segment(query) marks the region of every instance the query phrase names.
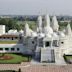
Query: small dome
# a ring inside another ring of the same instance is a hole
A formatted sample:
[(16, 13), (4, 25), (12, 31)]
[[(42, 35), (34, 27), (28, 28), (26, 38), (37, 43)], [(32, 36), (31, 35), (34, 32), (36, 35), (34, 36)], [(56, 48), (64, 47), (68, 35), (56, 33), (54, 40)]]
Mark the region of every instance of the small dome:
[(46, 34), (46, 37), (51, 38), (52, 37), (51, 34)]
[(13, 34), (18, 33), (17, 30), (13, 29), (12, 29), (8, 31), (8, 34)]
[(32, 32), (31, 35), (31, 37), (37, 37), (37, 33), (36, 32)]
[(38, 37), (44, 37), (46, 35), (44, 33), (40, 33), (39, 32)]
[(53, 37), (55, 37), (55, 38), (59, 36), (55, 33), (53, 33)]
[(62, 32), (64, 32), (65, 34), (66, 30), (64, 28)]
[(20, 33), (23, 33), (24, 31), (22, 29), (18, 32)]
[(60, 37), (65, 37), (65, 34), (62, 32), (59, 33)]
[(47, 34), (53, 34), (53, 30), (49, 25), (48, 27), (44, 27), (44, 33)]

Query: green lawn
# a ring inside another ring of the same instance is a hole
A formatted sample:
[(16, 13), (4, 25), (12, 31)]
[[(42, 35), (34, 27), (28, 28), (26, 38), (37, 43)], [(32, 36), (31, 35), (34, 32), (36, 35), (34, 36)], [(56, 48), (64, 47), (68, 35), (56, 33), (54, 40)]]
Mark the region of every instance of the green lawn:
[(66, 58), (68, 59), (72, 59), (72, 56), (69, 55), (69, 57), (67, 54)]
[(17, 54), (4, 54), (7, 55), (14, 57), (13, 58), (9, 60), (1, 60), (0, 58), (0, 64), (15, 64), (23, 62), (26, 62), (31, 60), (31, 56), (29, 59), (28, 56), (25, 56)]
[(72, 64), (72, 55), (64, 55), (64, 60), (67, 62), (65, 63)]
[(15, 41), (0, 41), (0, 44), (15, 44), (19, 41), (17, 40)]

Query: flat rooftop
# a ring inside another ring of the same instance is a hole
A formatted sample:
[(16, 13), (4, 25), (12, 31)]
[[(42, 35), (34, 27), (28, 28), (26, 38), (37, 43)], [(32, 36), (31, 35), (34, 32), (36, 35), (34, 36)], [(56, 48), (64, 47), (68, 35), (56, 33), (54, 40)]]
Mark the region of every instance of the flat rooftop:
[(17, 35), (10, 35), (2, 34), (4, 35), (0, 35), (0, 39), (2, 37), (20, 37)]

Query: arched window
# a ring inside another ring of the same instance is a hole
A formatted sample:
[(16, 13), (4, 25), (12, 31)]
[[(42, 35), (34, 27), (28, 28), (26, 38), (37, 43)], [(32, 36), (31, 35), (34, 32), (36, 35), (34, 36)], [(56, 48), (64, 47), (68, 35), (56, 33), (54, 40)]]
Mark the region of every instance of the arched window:
[(4, 49), (2, 48), (0, 48), (0, 51)]
[(5, 48), (6, 51), (9, 51), (9, 48)]
[(34, 44), (34, 41), (32, 41), (32, 44)]
[(11, 51), (14, 51), (15, 49), (16, 48), (11, 48)]
[(17, 52), (18, 51), (21, 49), (17, 48)]
[(61, 44), (64, 44), (64, 42), (61, 42)]

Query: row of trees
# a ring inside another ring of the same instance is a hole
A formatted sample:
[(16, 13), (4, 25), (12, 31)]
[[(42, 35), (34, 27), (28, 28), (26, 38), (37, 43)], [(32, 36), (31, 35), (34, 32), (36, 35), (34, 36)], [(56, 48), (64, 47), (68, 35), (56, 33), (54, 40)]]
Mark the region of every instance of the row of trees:
[[(59, 29), (61, 30), (65, 29), (68, 24), (68, 22), (60, 22), (58, 23), (59, 25)], [(72, 20), (70, 23), (71, 28), (72, 30)]]
[(15, 29), (20, 30), (20, 26), (18, 25), (16, 20), (12, 19), (7, 19), (9, 18), (6, 19), (5, 17), (4, 19), (0, 19), (0, 25), (6, 25), (6, 32), (11, 29)]
[(19, 16), (17, 17), (13, 17), (13, 19), (20, 21), (27, 21), (25, 20), (32, 21), (36, 21), (38, 16)]
[(1, 18), (0, 21), (0, 25), (6, 25), (6, 32), (8, 32), (8, 30), (13, 29), (17, 29), (18, 31), (22, 29), (24, 29), (25, 23), (27, 22), (28, 23), (30, 28), (33, 29), (35, 29), (36, 25), (36, 21), (31, 21), (27, 20), (26, 22), (24, 21), (19, 21), (15, 19), (11, 18)]
[[(24, 29), (24, 24), (25, 26), (24, 20), (22, 24), (18, 23), (18, 20), (10, 18), (3, 18), (1, 19), (0, 20), (0, 25), (6, 25), (6, 32), (11, 29), (17, 29), (19, 32), (20, 29)], [(28, 21), (28, 23), (31, 29), (35, 29), (36, 27), (36, 21)], [(67, 25), (69, 23), (64, 22), (64, 23), (59, 22), (60, 30), (64, 29)], [(72, 27), (72, 20), (71, 23), (70, 22), (71, 25), (71, 29)]]

